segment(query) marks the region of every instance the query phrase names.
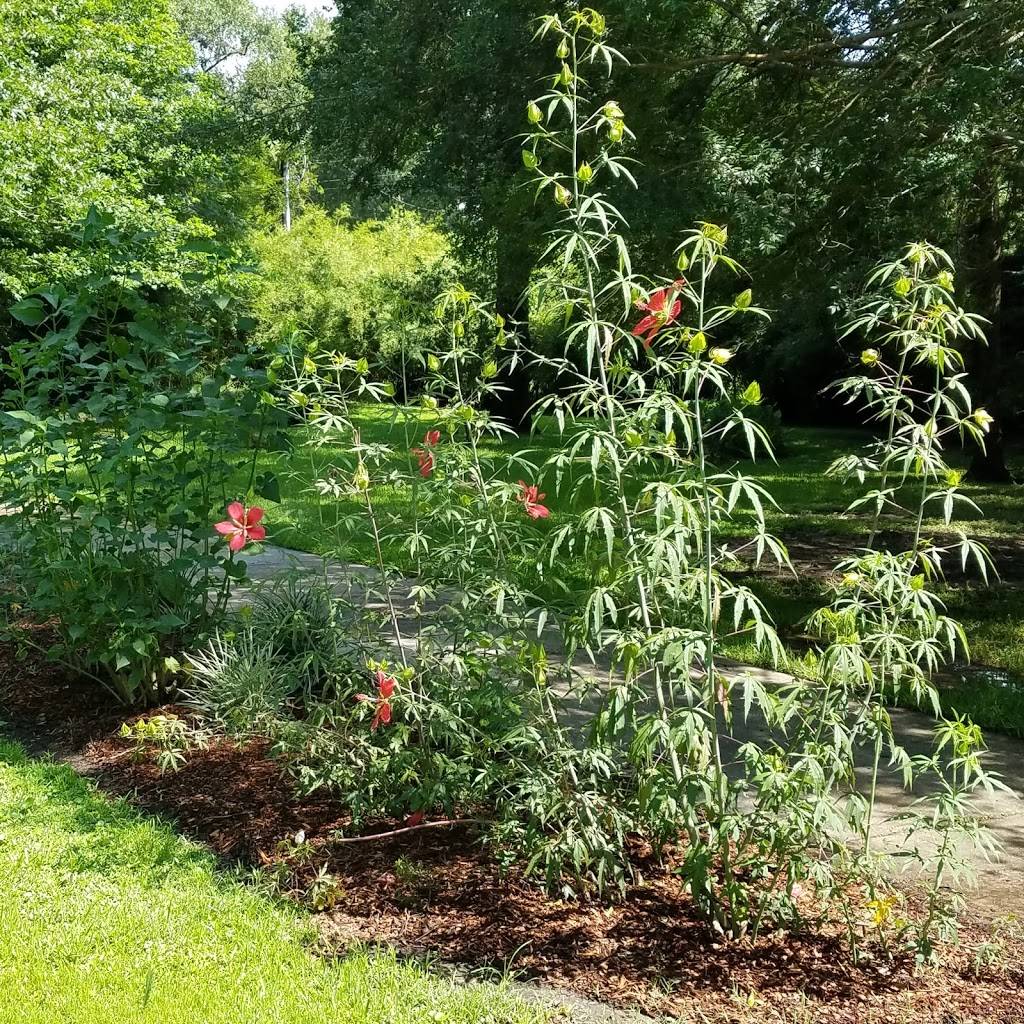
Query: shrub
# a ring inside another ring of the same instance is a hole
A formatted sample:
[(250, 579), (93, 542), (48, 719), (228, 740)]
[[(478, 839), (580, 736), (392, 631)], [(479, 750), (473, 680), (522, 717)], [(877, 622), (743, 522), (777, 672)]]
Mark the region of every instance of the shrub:
[[(244, 575), (244, 566), (210, 529), (217, 508), (254, 485), (256, 453), (276, 422), (276, 410), (264, 401), (266, 378), (243, 351), (185, 318), (137, 286), (133, 274), (135, 239), (123, 237), (109, 218), (93, 210), (84, 226), (80, 241), (103, 271), (86, 277), (71, 290), (58, 285), (22, 299), (11, 310), (27, 333), (8, 348), (2, 368), (9, 382), (2, 399), (0, 484), (19, 548), (26, 605), (36, 616), (54, 619), (61, 637), (50, 653), (110, 686), (122, 702), (156, 699), (174, 666), (167, 656), (211, 631), (224, 609), (231, 583)], [(231, 301), (219, 295), (217, 307)]]
[(395, 212), (383, 221), (354, 222), (344, 209), (330, 217), (320, 209), (310, 209), (297, 219), (290, 233), (278, 230), (254, 240), (263, 271), (254, 286), (253, 306), (261, 344), (272, 350), (295, 330), (314, 340), (327, 353), (344, 353), (354, 358), (372, 357), (396, 383), (402, 379), (402, 354), (411, 360), (423, 349), (430, 347), (437, 336), (435, 323), (428, 310), (447, 266), (448, 243), (440, 230), (409, 212)]

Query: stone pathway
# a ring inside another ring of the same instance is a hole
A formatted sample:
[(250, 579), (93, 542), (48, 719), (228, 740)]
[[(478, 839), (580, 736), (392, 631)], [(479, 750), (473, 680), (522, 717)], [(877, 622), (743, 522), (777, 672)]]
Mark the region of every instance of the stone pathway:
[[(976, 848), (966, 850), (978, 882), (970, 897), (971, 909), (996, 918), (1012, 912), (1024, 916), (1024, 799), (1024, 742), (997, 734), (987, 735), (986, 767), (998, 775), (1010, 791), (976, 795), (972, 807), (1002, 848), (990, 862)], [(327, 561), (321, 557), (268, 545), (259, 553), (245, 555), (250, 579), (257, 585), (278, 579), (291, 572), (309, 573), (327, 581), (334, 589), (365, 600), (368, 607), (383, 608), (379, 598), (372, 595), (372, 584), (380, 576), (370, 567)], [(908, 794), (898, 773), (886, 772), (879, 781), (873, 829), (880, 845), (894, 853), (904, 852), (904, 827), (896, 818), (928, 791), (924, 788)], [(900, 708), (891, 712), (898, 739), (911, 755), (930, 753), (934, 722), (928, 715)], [(733, 663), (723, 670), (733, 680), (752, 674), (766, 684), (790, 682), (792, 678), (784, 674)], [(753, 722), (744, 735), (753, 738), (766, 733)], [(406, 587), (398, 587), (396, 597), (399, 606), (407, 604)], [(591, 710), (584, 706), (577, 713), (581, 723), (590, 718)], [(582, 659), (575, 667), (588, 674), (595, 668)], [(870, 765), (866, 762), (857, 769), (863, 778), (870, 778)], [(244, 589), (235, 593), (235, 604), (247, 602)], [(415, 639), (403, 636), (403, 646), (414, 650)], [(742, 709), (734, 716), (737, 722), (742, 719)]]

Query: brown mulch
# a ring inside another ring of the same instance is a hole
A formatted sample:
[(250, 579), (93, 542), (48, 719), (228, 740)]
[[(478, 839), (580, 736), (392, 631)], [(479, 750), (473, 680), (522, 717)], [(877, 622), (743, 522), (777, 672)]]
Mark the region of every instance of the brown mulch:
[[(161, 774), (152, 759), (135, 759), (131, 744), (115, 735), (125, 715), (112, 708), (108, 697), (33, 654), (19, 661), (10, 647), (0, 644), (0, 716), (30, 748), (58, 752), (107, 791), (173, 820), (182, 832), (207, 844), (225, 859), (280, 872), (282, 881), (295, 892), (331, 905), (316, 917), (326, 941), (338, 951), (355, 942), (389, 944), (410, 955), (427, 954), (465, 968), (511, 968), (524, 976), (615, 1005), (708, 1022), (828, 1022), (832, 1024), (951, 1024), (1024, 1022), (1024, 945), (1010, 941), (998, 967), (974, 972), (974, 954), (991, 930), (981, 923), (969, 924), (941, 971), (916, 971), (908, 958), (889, 963), (879, 956), (852, 967), (840, 935), (773, 934), (745, 944), (714, 942), (697, 919), (677, 877), (651, 863), (647, 879), (613, 907), (551, 899), (518, 877), (501, 877), (470, 826), (423, 830), (384, 840), (342, 846), (333, 840), (350, 826), (345, 809), (326, 795), (299, 796), (287, 774), (260, 741), (239, 745), (223, 738), (194, 753), (177, 773)], [(330, 884), (314, 883), (321, 867), (329, 872)], [(369, 831), (385, 831), (402, 823), (381, 822)], [(184, 712), (172, 706), (152, 713)]]

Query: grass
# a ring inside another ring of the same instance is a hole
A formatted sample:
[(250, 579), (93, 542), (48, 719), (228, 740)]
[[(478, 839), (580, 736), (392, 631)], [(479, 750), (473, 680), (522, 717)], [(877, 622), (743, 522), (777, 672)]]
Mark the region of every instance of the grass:
[(357, 953), (338, 960), (318, 958), (309, 950), (310, 934), (298, 912), (279, 905), (217, 871), (211, 855), (175, 835), (170, 828), (97, 794), (67, 766), (29, 759), (16, 745), (0, 740), (0, 1019), (6, 1024), (147, 1024), (338, 1024), (422, 1024), (523, 1024), (546, 1019), (494, 985), (455, 986), (384, 953)]
[[(769, 513), (769, 528), (789, 541), (813, 545), (825, 536), (852, 551), (866, 543), (868, 518), (845, 511), (864, 487), (827, 476), (825, 470), (837, 456), (860, 450), (869, 439), (866, 431), (850, 429), (788, 428), (778, 461), (738, 462), (735, 468), (759, 477), (780, 506)], [(265, 456), (260, 469), (274, 472), (281, 482), (282, 502), (268, 505), (273, 540), (288, 547), (357, 562), (373, 563), (375, 555), (360, 503), (356, 498), (319, 498), (312, 482), (328, 475), (331, 467), (350, 463), (344, 446), (310, 447), (304, 428), (292, 429), (292, 450)], [(1020, 693), (1013, 681), (991, 684), (974, 674), (947, 691), (951, 709), (977, 712), (979, 724), (1024, 734), (1024, 589), (1010, 585), (983, 586), (973, 583), (940, 590), (951, 614), (965, 625), (975, 663), (1008, 672), (1020, 679)], [(984, 517), (963, 518), (946, 527), (938, 520), (925, 520), (926, 533), (965, 532), (986, 541), (1020, 538), (1024, 526), (1024, 487), (970, 484), (969, 480), (961, 490), (983, 510)], [(819, 577), (757, 576), (748, 581), (765, 602), (787, 644), (792, 667), (798, 667), (806, 645), (801, 639), (801, 622), (822, 600), (823, 582)], [(395, 407), (361, 406), (354, 417), (364, 443), (388, 445), (400, 453), (419, 440), (430, 421), (430, 413), (416, 413), (422, 422), (404, 426)], [(484, 446), (484, 453), (498, 464), (516, 454), (540, 463), (560, 445), (554, 423), (545, 422), (533, 435)], [(579, 481), (564, 481), (560, 489), (554, 478), (537, 475), (542, 490), (546, 490), (553, 521), (579, 513), (588, 503), (588, 489)], [(401, 520), (411, 501), (408, 488), (388, 482), (374, 486), (374, 502), (382, 517)], [(738, 660), (763, 665), (765, 657), (744, 640), (725, 642), (724, 652)], [(384, 542), (387, 563), (405, 572), (413, 568), (399, 542)], [(579, 590), (587, 585), (587, 566), (580, 564), (562, 567)], [(913, 524), (887, 519), (885, 528), (910, 532)], [(749, 521), (738, 515), (732, 527), (738, 537), (749, 528)], [(519, 466), (508, 466), (511, 480), (525, 475)]]

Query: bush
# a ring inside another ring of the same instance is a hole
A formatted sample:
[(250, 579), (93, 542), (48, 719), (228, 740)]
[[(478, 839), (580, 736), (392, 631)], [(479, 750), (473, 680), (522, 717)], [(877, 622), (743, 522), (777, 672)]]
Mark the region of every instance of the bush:
[(237, 488), (252, 488), (258, 447), (277, 422), (274, 407), (264, 401), (266, 377), (244, 353), (139, 288), (134, 278), (135, 238), (123, 238), (110, 219), (93, 210), (80, 236), (90, 262), (104, 267), (70, 289), (57, 285), (24, 298), (11, 311), (27, 331), (8, 348), (2, 368), (8, 380), (0, 417), (0, 438), (5, 456), (0, 472), (0, 486), (19, 549), (24, 602), (37, 617), (55, 620), (60, 637), (49, 653), (109, 685), (123, 702), (157, 699), (174, 664), (171, 654), (211, 633), (224, 609), (231, 583), (244, 575), (244, 567), (212, 531), (212, 520)]
[(296, 220), (291, 232), (277, 230), (254, 240), (263, 273), (254, 285), (253, 308), (261, 344), (272, 350), (296, 330), (310, 337), (324, 350), (381, 362), (396, 384), (402, 380), (402, 351), (414, 357), (437, 339), (437, 326), (431, 314), (432, 300), (448, 267), (448, 242), (438, 229), (410, 212), (393, 212), (386, 220), (355, 222), (345, 209), (329, 217), (324, 211), (313, 207)]

